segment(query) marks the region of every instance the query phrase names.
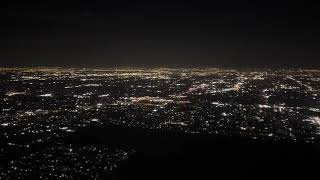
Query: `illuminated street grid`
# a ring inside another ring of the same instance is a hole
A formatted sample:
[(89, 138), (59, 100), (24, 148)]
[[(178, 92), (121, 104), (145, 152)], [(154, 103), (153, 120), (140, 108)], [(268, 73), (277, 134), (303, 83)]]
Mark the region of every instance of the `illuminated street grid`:
[[(75, 152), (69, 152), (73, 147), (67, 144), (54, 145), (53, 139), (60, 139), (81, 128), (96, 126), (102, 127), (112, 125), (117, 125), (150, 129), (181, 131), (188, 133), (199, 133), (249, 137), (253, 139), (261, 139), (297, 141), (312, 143), (318, 143), (320, 131), (320, 71), (294, 69), (290, 70), (256, 69), (238, 70), (209, 68), (205, 69), (93, 69), (57, 68), (13, 68), (11, 69), (0, 69), (0, 130), (1, 146), (0, 157), (5, 155), (7, 151), (25, 151), (24, 155), (0, 166), (10, 170), (6, 172), (1, 171), (3, 177), (11, 177), (13, 173), (17, 173), (14, 177), (18, 176), (23, 171), (27, 171), (31, 168), (27, 163), (41, 159), (46, 162), (32, 163), (40, 169), (68, 177), (69, 170), (90, 177), (98, 176), (92, 171), (86, 175), (85, 169), (87, 165), (107, 168), (107, 171), (111, 170), (114, 162), (124, 159), (130, 151), (117, 149), (110, 150), (106, 147), (74, 147)], [(65, 167), (67, 173), (60, 173), (65, 170), (48, 170), (49, 165), (54, 167), (64, 163), (64, 159), (55, 163), (49, 154), (60, 154), (65, 159), (75, 159), (76, 167)], [(97, 158), (112, 157), (110, 161), (86, 162), (82, 159), (86, 151), (96, 153)], [(47, 143), (51, 144), (41, 152), (26, 154), (29, 148)]]

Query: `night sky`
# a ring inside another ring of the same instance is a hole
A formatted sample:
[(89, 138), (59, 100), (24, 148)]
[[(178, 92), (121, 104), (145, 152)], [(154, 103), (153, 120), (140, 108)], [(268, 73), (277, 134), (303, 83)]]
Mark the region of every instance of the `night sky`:
[(301, 1), (297, 2), (289, 1), (214, 1), (210, 3), (203, 3), (199, 1), (172, 1), (168, 2), (158, 1), (92, 1), (42, 1), (38, 3), (30, 1), (12, 1), (1, 4), (0, 66), (97, 66), (101, 67), (124, 66), (154, 66), (177, 67), (219, 66), (228, 67), (311, 67), (316, 68), (320, 67), (320, 34), (319, 5)]

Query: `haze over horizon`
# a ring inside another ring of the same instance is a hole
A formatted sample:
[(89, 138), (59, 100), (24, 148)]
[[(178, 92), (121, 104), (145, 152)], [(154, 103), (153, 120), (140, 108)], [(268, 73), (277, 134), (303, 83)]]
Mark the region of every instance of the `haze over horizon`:
[(36, 3), (19, 1), (11, 1), (1, 8), (1, 18), (2, 22), (0, 52), (1, 61), (0, 66), (85, 66), (136, 66), (195, 67), (199, 66), (246, 67), (319, 67), (319, 24), (318, 5), (313, 3), (285, 1), (278, 2), (266, 1), (253, 2), (249, 1), (234, 2), (230, 1), (205, 3), (203, 2), (179, 1), (172, 2), (124, 1), (109, 2), (103, 1), (53, 1)]

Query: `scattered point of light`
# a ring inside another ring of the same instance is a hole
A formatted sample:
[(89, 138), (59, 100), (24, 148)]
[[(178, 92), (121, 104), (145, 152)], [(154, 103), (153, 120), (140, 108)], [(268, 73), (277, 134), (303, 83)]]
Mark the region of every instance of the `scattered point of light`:
[(315, 112), (320, 113), (320, 109), (316, 108), (309, 108), (309, 110)]
[(41, 97), (52, 97), (54, 96), (50, 93), (45, 94), (39, 95)]
[(261, 108), (271, 108), (271, 106), (267, 105), (260, 105), (262, 104), (258, 105), (260, 109)]
[(5, 127), (9, 125), (9, 123), (3, 123), (0, 125)]
[(105, 94), (97, 96), (101, 98), (104, 97), (108, 97), (110, 95), (108, 94)]
[(228, 114), (224, 112), (220, 115), (224, 116), (228, 116)]
[(92, 122), (98, 122), (100, 120), (98, 119), (91, 119)]
[(9, 91), (11, 92), (7, 92), (6, 95), (7, 96), (11, 97), (10, 96), (22, 95), (26, 95), (28, 93), (24, 92), (17, 92)]

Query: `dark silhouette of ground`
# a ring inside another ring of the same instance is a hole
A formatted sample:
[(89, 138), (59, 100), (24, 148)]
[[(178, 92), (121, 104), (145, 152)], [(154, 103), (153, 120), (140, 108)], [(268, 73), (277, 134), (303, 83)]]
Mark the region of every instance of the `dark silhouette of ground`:
[(116, 127), (109, 127), (107, 128), (89, 128), (81, 131), (68, 139), (74, 143), (102, 143), (110, 146), (123, 147), (130, 147), (136, 150), (136, 153), (127, 160), (122, 162), (116, 170), (107, 179), (213, 179), (239, 178), (252, 179), (257, 179), (266, 178), (270, 179), (283, 178), (290, 178), (297, 177), (306, 179), (318, 175), (320, 159), (320, 145), (298, 142), (262, 140), (255, 140), (243, 138), (212, 135), (194, 134), (189, 134), (180, 132), (148, 130), (136, 128)]

